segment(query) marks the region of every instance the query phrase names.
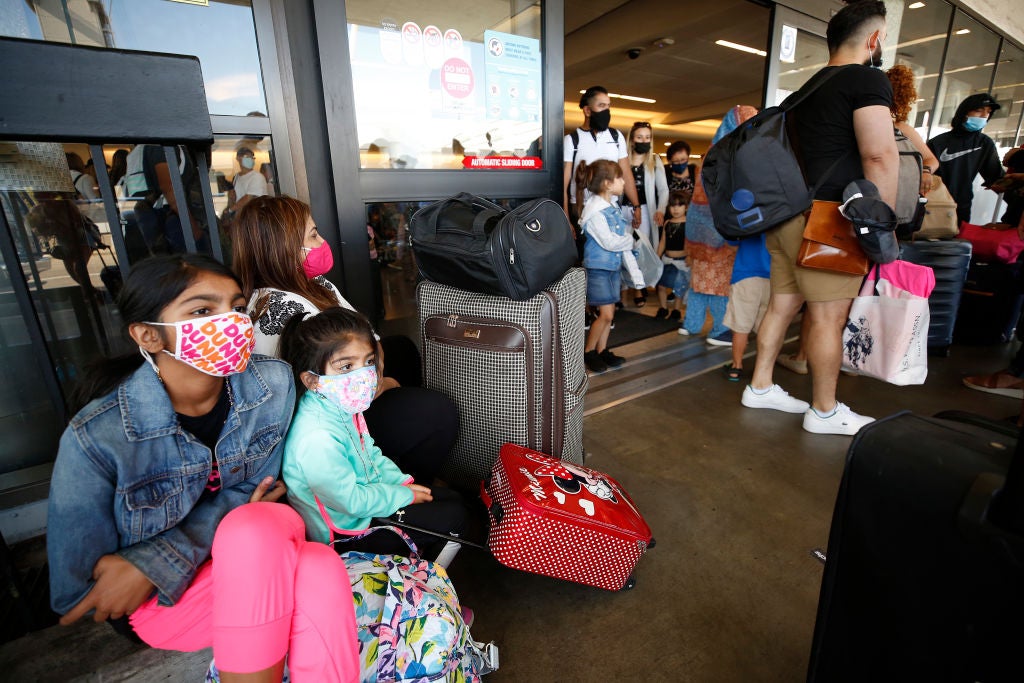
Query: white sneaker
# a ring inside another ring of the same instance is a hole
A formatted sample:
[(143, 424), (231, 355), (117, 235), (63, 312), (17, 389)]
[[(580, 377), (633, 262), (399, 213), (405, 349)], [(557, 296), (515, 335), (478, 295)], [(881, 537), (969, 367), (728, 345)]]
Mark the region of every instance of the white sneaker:
[(860, 428), (874, 421), (874, 418), (860, 415), (854, 412), (845, 404), (837, 402), (834, 412), (828, 417), (820, 417), (813, 409), (809, 409), (804, 413), (803, 426), (804, 430), (812, 433), (821, 434), (852, 435), (856, 434)]
[(742, 405), (753, 408), (767, 408), (795, 414), (803, 413), (811, 407), (807, 402), (792, 397), (777, 384), (773, 384), (768, 391), (762, 394), (755, 393), (749, 385), (744, 389), (741, 400)]

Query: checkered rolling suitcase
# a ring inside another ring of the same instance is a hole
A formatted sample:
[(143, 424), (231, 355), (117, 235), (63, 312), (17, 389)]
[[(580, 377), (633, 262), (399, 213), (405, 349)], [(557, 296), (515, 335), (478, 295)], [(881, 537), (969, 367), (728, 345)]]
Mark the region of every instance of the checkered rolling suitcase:
[(583, 362), (585, 293), (585, 272), (574, 267), (540, 293), (524, 301), (470, 292), (424, 280), (418, 285), (417, 294), (424, 363), (424, 386), (442, 392), (457, 403), (460, 415), (460, 434), (440, 476), (456, 487), (473, 490), (488, 476), (501, 446), (507, 442), (522, 444), (575, 463), (582, 463), (583, 400), (589, 383)]
[(629, 589), (634, 585), (632, 573), (641, 556), (654, 545), (651, 531), (633, 501), (617, 482), (604, 474), (581, 466), (561, 461), (513, 444), (502, 446), (490, 480), (480, 488), (490, 519), (488, 547), (499, 562), (513, 568), (611, 590)]

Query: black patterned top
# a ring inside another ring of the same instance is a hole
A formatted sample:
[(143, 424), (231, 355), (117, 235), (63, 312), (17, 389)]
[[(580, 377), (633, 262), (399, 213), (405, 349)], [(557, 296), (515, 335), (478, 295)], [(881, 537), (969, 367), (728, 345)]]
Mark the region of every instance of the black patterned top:
[[(319, 313), (320, 309), (301, 295), (272, 288), (265, 288), (254, 291), (248, 305), (250, 312), (255, 309), (258, 301), (265, 297), (269, 297), (266, 309), (260, 317), (254, 320), (255, 332), (255, 353), (278, 357), (280, 336), (288, 320), (296, 314), (305, 312), (313, 314)], [(356, 310), (340, 293), (333, 283), (319, 275), (314, 281), (329, 289), (337, 299), (340, 306), (353, 310)]]

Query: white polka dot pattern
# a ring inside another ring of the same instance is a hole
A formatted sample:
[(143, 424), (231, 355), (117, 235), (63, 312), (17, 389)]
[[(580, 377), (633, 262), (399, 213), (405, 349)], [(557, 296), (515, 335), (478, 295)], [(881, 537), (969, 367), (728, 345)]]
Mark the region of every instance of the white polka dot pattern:
[[(470, 486), (488, 476), (502, 443), (513, 442), (558, 454), (562, 459), (582, 464), (583, 401), (589, 384), (583, 361), (585, 293), (585, 272), (575, 267), (541, 293), (523, 302), (471, 292), (424, 280), (416, 287), (424, 361), (424, 386), (441, 391), (457, 403), (460, 413), (460, 434), (445, 469), (440, 474), (450, 482)], [(528, 342), (520, 353), (490, 348), (474, 348), (466, 340), (456, 344), (426, 337), (425, 331), (427, 318), (452, 315), (521, 330)]]
[(497, 560), (509, 567), (607, 589), (618, 590), (623, 587), (651, 540), (651, 532), (635, 505), (619, 484), (606, 475), (577, 465), (571, 467), (596, 490), (613, 492), (616, 502), (597, 496), (584, 484), (576, 494), (569, 483), (561, 491), (552, 475), (537, 473), (545, 471), (544, 464), (557, 465), (558, 461), (521, 447), (508, 444), (503, 446), (488, 486), (490, 523), (489, 548)]

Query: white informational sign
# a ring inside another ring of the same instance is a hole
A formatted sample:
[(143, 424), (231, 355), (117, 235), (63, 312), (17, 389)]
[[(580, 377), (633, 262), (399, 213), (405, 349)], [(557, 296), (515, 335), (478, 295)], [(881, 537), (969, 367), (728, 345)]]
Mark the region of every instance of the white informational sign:
[(779, 58), (782, 63), (795, 63), (795, 58), (797, 35), (797, 28), (783, 24), (782, 28), (779, 52)]

